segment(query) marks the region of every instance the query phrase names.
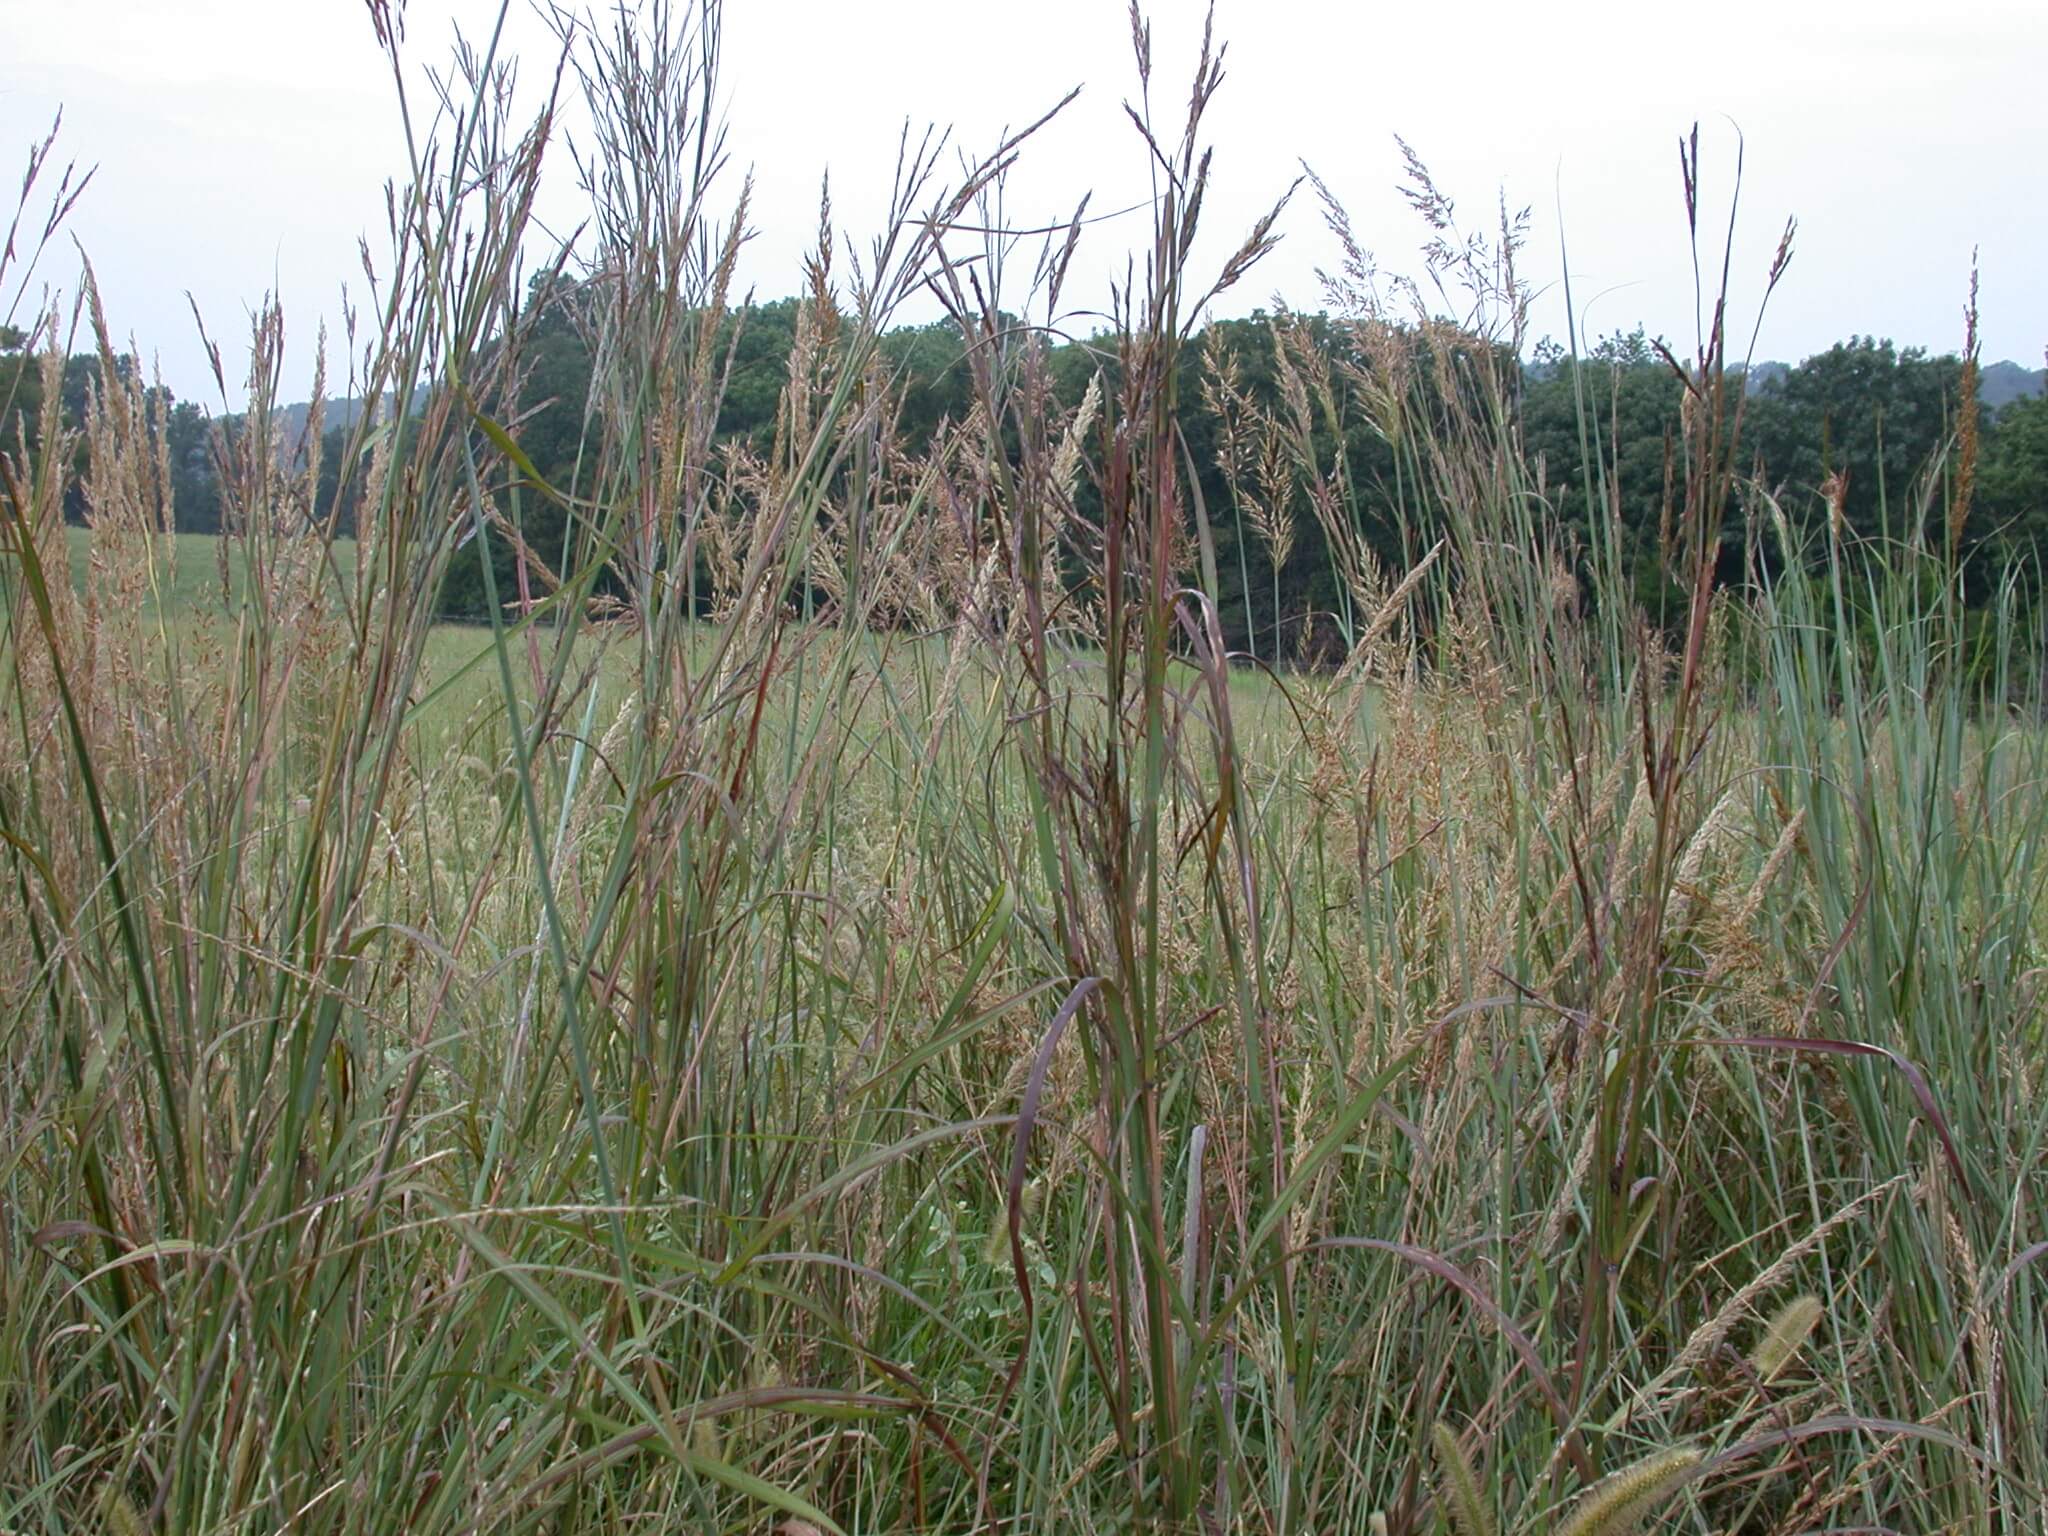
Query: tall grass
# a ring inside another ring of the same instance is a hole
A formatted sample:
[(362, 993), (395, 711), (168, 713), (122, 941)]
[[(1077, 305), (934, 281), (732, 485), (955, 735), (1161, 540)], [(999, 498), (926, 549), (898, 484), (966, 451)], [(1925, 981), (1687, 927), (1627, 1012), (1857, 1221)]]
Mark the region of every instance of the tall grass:
[[(1889, 547), (1865, 548), (1745, 480), (1728, 324), (1711, 292), (1686, 379), (1666, 554), (1687, 606), (1675, 635), (1628, 608), (1612, 522), (1577, 549), (1515, 434), (1519, 229), (1474, 242), (1414, 161), (1435, 288), (1384, 292), (1339, 214), (1343, 349), (1282, 317), (1272, 335), (1282, 404), (1251, 402), (1214, 357), (1206, 396), (1256, 448), (1254, 529), (1319, 519), (1340, 564), (1342, 664), (1279, 676), (1224, 651), (1213, 526), (1185, 445), (1184, 354), (1208, 297), (1251, 272), (1274, 236), (1262, 219), (1214, 272), (1197, 265), (1222, 52), (1205, 38), (1178, 124), (1155, 114), (1150, 34), (1134, 12), (1133, 148), (1154, 170), (1153, 230), (1081, 401), (1054, 391), (1043, 338), (1085, 221), (1039, 239), (1001, 232), (1004, 180), (1029, 131), (945, 176), (949, 145), (908, 139), (880, 238), (853, 260), (824, 207), (773, 447), (758, 455), (715, 438), (747, 211), (715, 119), (718, 12), (564, 22), (562, 62), (529, 105), (494, 41), (459, 53), (431, 103), (403, 99), (410, 148), (349, 387), (388, 406), (356, 423), (340, 470), (361, 511), (352, 543), (313, 516), (319, 469), (273, 433), (283, 318), (253, 323), (247, 429), (225, 444), (221, 600), (179, 617), (161, 426), (120, 371), (87, 272), (82, 310), (106, 361), (79, 441), (50, 412), (36, 450), (4, 449), (6, 1073), (0, 1173), (0, 1528), (27, 1530), (1573, 1530), (2035, 1530), (2043, 1521), (2043, 845), (2048, 738), (2027, 711), (2043, 647), (2010, 589), (1987, 624), (1964, 623), (1949, 506)], [(520, 449), (532, 204), (570, 91), (596, 127), (568, 158), (591, 209), (587, 237), (545, 266), (598, 363), (574, 477), (546, 484)], [(898, 440), (879, 334), (918, 288), (938, 292), (969, 340), (973, 411), (916, 452)], [(1410, 569), (1381, 570), (1362, 534), (1340, 429), (1362, 424), (1393, 443)], [(474, 662), (455, 668), (430, 623), (449, 565), (472, 539), (514, 553)], [(63, 495), (82, 461), (91, 573), (71, 582)], [(1685, 215), (1707, 243), (1695, 142), (1686, 150)], [(567, 515), (558, 548), (528, 538), (544, 505)], [(1744, 581), (1716, 585), (1725, 548), (1749, 553)], [(35, 333), (54, 372), (63, 315)]]

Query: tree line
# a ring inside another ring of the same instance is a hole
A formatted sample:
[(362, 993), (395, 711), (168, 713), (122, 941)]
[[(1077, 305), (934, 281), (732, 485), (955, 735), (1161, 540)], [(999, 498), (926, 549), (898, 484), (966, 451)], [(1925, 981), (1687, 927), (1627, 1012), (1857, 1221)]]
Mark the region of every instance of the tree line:
[[(1796, 523), (1831, 516), (1840, 531), (1875, 540), (1907, 536), (1952, 506), (1955, 473), (1971, 476), (1970, 519), (1961, 539), (1966, 593), (1980, 603), (2016, 568), (2031, 592), (2039, 586), (2034, 553), (2048, 548), (2048, 395), (2023, 396), (1978, 413), (1968, 453), (1957, 453), (1968, 381), (1964, 359), (1856, 335), (1790, 367), (1772, 365), (1749, 380), (1744, 437), (1759, 479)], [(1183, 358), (1179, 393), (1184, 431), (1216, 542), (1221, 616), (1232, 643), (1268, 657), (1311, 650), (1302, 627), (1344, 602), (1322, 523), (1300, 516), (1279, 541), (1245, 512), (1262, 498), (1218, 379), (1259, 412), (1288, 411), (1287, 336), (1341, 360), (1352, 334), (1322, 315), (1261, 314), (1211, 322)], [(1672, 481), (1684, 386), (1660, 348), (1642, 330), (1607, 337), (1574, 359), (1548, 341), (1510, 364), (1514, 428), (1556, 518), (1588, 540), (1596, 517), (1611, 520), (1640, 605), (1655, 615), (1670, 596), (1660, 538)], [(527, 299), (526, 384), (514, 434), (530, 466), (552, 486), (573, 490), (584, 439), (592, 354), (572, 283), (535, 284)], [(1338, 407), (1314, 412), (1302, 430), (1343, 461), (1356, 494), (1347, 510), (1365, 546), (1391, 571), (1417, 559), (1429, 537), (1401, 508), (1398, 454), (1370, 414)], [(798, 325), (797, 299), (755, 304), (727, 323), (728, 378), (716, 430), (727, 443), (769, 452)], [(883, 338), (901, 444), (917, 453), (966, 416), (973, 400), (963, 333), (950, 320), (896, 329)], [(222, 527), (221, 443), (246, 427), (157, 388), (144, 395), (163, 434), (177, 529), (205, 534)], [(0, 396), (7, 442), (34, 444), (43, 422), (47, 361), (27, 353), (20, 332), (0, 331)], [(449, 619), (485, 617), (481, 547), (494, 549), (499, 592), (513, 591), (513, 548), (504, 539), (474, 543), (454, 565), (441, 604)], [(341, 473), (353, 409), (325, 430), (315, 514), (350, 530), (359, 482)], [(1085, 338), (1050, 342), (1047, 369), (1062, 400), (1077, 403), (1094, 372), (1115, 367), (1111, 351)], [(523, 539), (543, 559), (565, 539), (565, 514), (552, 498), (530, 496), (522, 508)], [(81, 423), (102, 365), (84, 353), (62, 364), (58, 406), (66, 423)], [(87, 491), (75, 488), (66, 515), (83, 521)], [(1341, 366), (1328, 375), (1333, 393), (1349, 388)], [(131, 378), (137, 362), (123, 355), (114, 366)]]

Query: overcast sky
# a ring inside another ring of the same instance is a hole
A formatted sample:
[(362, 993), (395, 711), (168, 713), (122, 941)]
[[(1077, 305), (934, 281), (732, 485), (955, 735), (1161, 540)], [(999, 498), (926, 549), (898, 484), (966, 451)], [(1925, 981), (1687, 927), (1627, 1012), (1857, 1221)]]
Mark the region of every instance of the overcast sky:
[[(1465, 0), (1465, 4), (1217, 0), (1228, 77), (1210, 116), (1217, 179), (1206, 222), (1215, 261), (1308, 160), (1348, 205), (1360, 235), (1389, 269), (1412, 269), (1421, 231), (1398, 197), (1398, 133), (1414, 145), (1475, 227), (1488, 225), (1499, 194), (1533, 211), (1526, 272), (1543, 287), (1535, 333), (1564, 334), (1562, 234), (1583, 326), (1593, 335), (1643, 324), (1683, 348), (1693, 340), (1693, 297), (1674, 144), (1695, 119), (1702, 124), (1710, 211), (1724, 210), (1740, 128), (1747, 159), (1736, 245), (1737, 314), (1748, 315), (1786, 215), (1799, 217), (1797, 257), (1765, 320), (1758, 356), (1795, 360), (1855, 332), (1943, 350), (1959, 347), (1972, 247), (1980, 249), (1984, 356), (2040, 366), (2048, 334), (2048, 166), (2040, 101), (2048, 78), (2048, 6), (2041, 0), (1724, 0), (1703, 10), (1623, 0)], [(0, 0), (0, 176), (11, 190), (22, 153), (64, 106), (63, 154), (100, 167), (73, 227), (96, 266), (114, 329), (132, 334), (178, 394), (215, 403), (184, 295), (190, 290), (217, 338), (236, 339), (265, 290), (281, 290), (295, 341), (289, 365), (310, 381), (312, 334), (357, 277), (356, 238), (383, 230), (382, 185), (402, 164), (391, 79), (357, 0)], [(765, 298), (795, 290), (828, 166), (839, 222), (863, 241), (880, 223), (902, 122), (949, 126), (964, 145), (982, 149), (1080, 84), (1084, 95), (1029, 151), (1012, 188), (1013, 217), (1061, 217), (1089, 186), (1101, 211), (1143, 196), (1145, 161), (1120, 109), (1135, 87), (1122, 0), (733, 0), (727, 7), (723, 88), (735, 160), (759, 179), (746, 279)], [(1299, 198), (1284, 224), (1285, 244), (1223, 307), (1238, 314), (1272, 298), (1319, 308), (1316, 270), (1337, 260), (1313, 201)], [(1154, 15), (1155, 98), (1165, 118), (1184, 95), (1202, 12), (1191, 0), (1159, 0)], [(417, 67), (443, 60), (455, 25), (487, 35), (496, 0), (411, 0), (405, 52)], [(1097, 226), (1077, 282), (1093, 300), (1146, 232), (1141, 215)], [(554, 58), (548, 31), (516, 0), (507, 36), (537, 84)], [(576, 221), (566, 159), (543, 200), (550, 223)], [(69, 245), (49, 258), (38, 279), (71, 292), (78, 263)]]

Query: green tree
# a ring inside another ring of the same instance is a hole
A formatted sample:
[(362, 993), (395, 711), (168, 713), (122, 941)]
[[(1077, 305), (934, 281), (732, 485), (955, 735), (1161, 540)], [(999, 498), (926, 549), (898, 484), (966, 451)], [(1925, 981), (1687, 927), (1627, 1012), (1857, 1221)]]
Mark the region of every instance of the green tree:
[(0, 452), (17, 452), (25, 439), (32, 449), (36, 440), (42, 400), (42, 386), (39, 360), (29, 351), (25, 334), (15, 326), (0, 327)]
[(179, 532), (215, 533), (220, 527), (220, 493), (212, 451), (212, 425), (204, 409), (189, 401), (172, 402), (166, 416), (166, 441), (172, 484), (175, 524)]
[(1897, 349), (1890, 340), (1854, 337), (1806, 360), (1759, 390), (1751, 403), (1748, 435), (1769, 482), (1785, 491), (1788, 511), (1820, 507), (1822, 486), (1834, 475), (1844, 476), (1844, 514), (1849, 527), (1857, 534), (1905, 536), (1938, 504), (1918, 499), (1924, 477), (1946, 444), (1959, 392), (1962, 365), (1954, 355), (1932, 356), (1920, 348)]
[(1989, 587), (2015, 562), (2027, 562), (2031, 582), (2039, 583), (2039, 562), (2048, 558), (2048, 395), (2016, 400), (1998, 413), (1986, 438), (1969, 530), (1975, 537), (1978, 582)]
[(1667, 569), (1663, 546), (1679, 432), (1684, 383), (1641, 328), (1605, 337), (1576, 362), (1548, 343), (1526, 373), (1521, 409), (1524, 450), (1540, 467), (1553, 511), (1590, 546), (1596, 518), (1613, 526), (1636, 605), (1658, 620), (1679, 613), (1680, 594)]
[[(579, 493), (578, 475), (585, 443), (592, 362), (582, 312), (586, 290), (572, 280), (543, 273), (532, 280), (520, 322), (519, 344), (526, 367), (519, 399), (506, 410), (523, 453), (549, 488), (573, 496)], [(566, 571), (572, 527), (560, 501), (536, 485), (502, 487), (501, 508), (510, 517), (515, 496), (519, 532), (532, 556), (558, 576)], [(444, 616), (473, 620), (487, 617), (487, 590), (480, 558), (487, 541), (469, 540), (452, 561), (440, 600)], [(519, 553), (511, 541), (495, 531), (487, 543), (493, 558), (493, 576), (501, 601), (511, 602), (520, 589)], [(529, 565), (526, 588), (535, 599), (545, 595), (545, 579)]]
[[(764, 455), (772, 445), (777, 413), (795, 339), (797, 300), (791, 298), (757, 304), (728, 319), (724, 342), (732, 346), (731, 376), (722, 403), (717, 429), (722, 437), (737, 438)], [(737, 343), (732, 345), (731, 326), (738, 325)]]
[(971, 405), (972, 392), (964, 339), (955, 322), (943, 320), (922, 326), (905, 326), (890, 332), (882, 339), (882, 353), (896, 378), (901, 400), (898, 425), (907, 445), (920, 452), (930, 445), (941, 423), (962, 421)]

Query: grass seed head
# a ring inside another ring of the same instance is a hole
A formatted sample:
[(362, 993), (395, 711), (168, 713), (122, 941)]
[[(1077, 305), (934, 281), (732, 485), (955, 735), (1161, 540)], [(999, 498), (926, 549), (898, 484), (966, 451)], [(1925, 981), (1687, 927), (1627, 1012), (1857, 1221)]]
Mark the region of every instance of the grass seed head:
[(1495, 1536), (1496, 1527), (1475, 1468), (1453, 1431), (1439, 1419), (1432, 1427), (1432, 1447), (1438, 1471), (1437, 1493), (1458, 1536)]
[(1770, 1382), (1780, 1375), (1792, 1362), (1821, 1319), (1823, 1308), (1818, 1298), (1809, 1293), (1792, 1299), (1775, 1312), (1763, 1331), (1750, 1357), (1750, 1366), (1761, 1381)]
[(1659, 1451), (1607, 1477), (1587, 1492), (1564, 1525), (1559, 1528), (1558, 1536), (1622, 1536), (1640, 1530), (1643, 1522), (1686, 1481), (1704, 1458), (1697, 1446), (1678, 1446)]

